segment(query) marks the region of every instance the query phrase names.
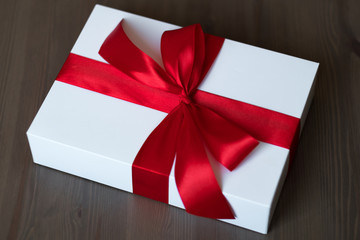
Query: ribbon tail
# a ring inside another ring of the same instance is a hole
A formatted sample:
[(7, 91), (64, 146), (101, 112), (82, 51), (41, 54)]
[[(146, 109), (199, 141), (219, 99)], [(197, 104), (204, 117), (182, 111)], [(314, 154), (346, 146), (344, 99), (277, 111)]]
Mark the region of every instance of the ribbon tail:
[(188, 106), (182, 103), (182, 108), (184, 112), (184, 118), (179, 132), (177, 148), (177, 152), (175, 166), (175, 178), (178, 190), (186, 210), (188, 212), (195, 215), (211, 218), (222, 219), (234, 219), (234, 215), (230, 206), (222, 192), (218, 184), (207, 156), (201, 136), (199, 131), (191, 116)]
[(193, 117), (206, 145), (214, 158), (231, 171), (243, 161), (250, 152), (260, 143), (254, 138), (238, 126), (219, 115), (215, 112), (203, 106), (192, 104), (190, 108)]
[(142, 146), (135, 159), (132, 166), (132, 171), (133, 193), (147, 197), (161, 202), (168, 203), (169, 176), (174, 161), (177, 142), (177, 137), (182, 120), (182, 113), (177, 106), (164, 119), (153, 131), (146, 140)]

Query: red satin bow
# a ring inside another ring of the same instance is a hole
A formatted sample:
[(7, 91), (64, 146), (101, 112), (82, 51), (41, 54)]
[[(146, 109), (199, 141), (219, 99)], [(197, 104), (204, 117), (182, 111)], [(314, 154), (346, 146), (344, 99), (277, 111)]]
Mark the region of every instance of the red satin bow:
[(187, 211), (193, 214), (213, 218), (234, 218), (232, 211), (217, 182), (208, 159), (208, 153), (231, 171), (257, 146), (258, 142), (238, 126), (241, 126), (254, 137), (259, 140), (289, 149), (295, 147), (299, 130), (299, 119), (263, 108), (198, 90), (197, 88), (211, 66), (222, 46), (224, 39), (203, 33), (199, 25), (194, 25), (177, 30), (164, 32), (161, 42), (162, 59), (165, 67), (165, 71), (152, 59), (133, 44), (127, 37), (120, 23), (104, 42), (99, 53), (110, 65), (76, 55), (70, 54), (56, 80), (169, 113), (150, 135), (141, 148), (133, 164), (133, 193), (168, 203), (168, 179), (176, 154), (175, 171), (175, 179), (181, 197)]
[(221, 163), (230, 170), (234, 169), (257, 145), (258, 141), (234, 124), (230, 122), (211, 110), (194, 102), (192, 97), (208, 70), (222, 45), (223, 39), (209, 35), (205, 35), (199, 25), (193, 25), (177, 30), (164, 32), (161, 41), (161, 50), (165, 71), (153, 60), (135, 47), (126, 36), (120, 23), (103, 44), (99, 52), (104, 59), (121, 71), (141, 83), (179, 95), (179, 103), (156, 128), (147, 139), (136, 156), (132, 169), (133, 177), (133, 192), (159, 201), (168, 202), (168, 178), (176, 155), (175, 178), (178, 190), (187, 212), (197, 215), (213, 218), (234, 218), (232, 211), (218, 184), (209, 161), (205, 147)]

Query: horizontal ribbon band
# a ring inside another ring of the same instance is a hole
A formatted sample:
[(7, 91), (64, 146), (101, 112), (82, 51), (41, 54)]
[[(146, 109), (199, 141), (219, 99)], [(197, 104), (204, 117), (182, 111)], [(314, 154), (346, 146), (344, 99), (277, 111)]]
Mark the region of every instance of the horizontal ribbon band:
[[(135, 81), (111, 65), (71, 53), (70, 53), (59, 74), (56, 80), (66, 83), (96, 92), (164, 112), (168, 113), (179, 104), (179, 97), (177, 94), (150, 87)], [(258, 140), (267, 143), (288, 149), (292, 149), (294, 137), (298, 131), (300, 119), (291, 116), (243, 102), (235, 100), (203, 91), (198, 90), (194, 93), (193, 100), (197, 103), (208, 108), (245, 129), (251, 135)]]
[(290, 149), (295, 143), (299, 125), (299, 119), (280, 113), (196, 89), (207, 73), (221, 48), (224, 39), (203, 33), (199, 24), (176, 30), (164, 32), (161, 42), (162, 59), (165, 69), (161, 68), (157, 63), (133, 44), (126, 35), (120, 23), (104, 42), (99, 53), (109, 64), (79, 56), (75, 54), (70, 54), (57, 78), (59, 81), (168, 113), (164, 120), (153, 130), (139, 151), (133, 164), (133, 192), (159, 201), (168, 202), (168, 178), (175, 158), (175, 180), (182, 200), (187, 211), (193, 214), (213, 218), (234, 218), (232, 211), (217, 182), (208, 159), (208, 153), (231, 171), (258, 145), (257, 140)]

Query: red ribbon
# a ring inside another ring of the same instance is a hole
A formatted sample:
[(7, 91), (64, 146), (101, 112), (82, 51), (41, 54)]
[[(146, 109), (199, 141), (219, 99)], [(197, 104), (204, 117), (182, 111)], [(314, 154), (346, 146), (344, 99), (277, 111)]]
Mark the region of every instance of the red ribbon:
[(163, 202), (168, 203), (168, 178), (176, 155), (175, 170), (175, 178), (178, 190), (186, 210), (193, 214), (213, 218), (234, 218), (233, 213), (217, 182), (208, 158), (209, 154), (231, 171), (259, 144), (256, 139), (290, 149), (295, 143), (300, 119), (262, 108), (198, 90), (197, 88), (208, 71), (221, 48), (224, 39), (203, 33), (199, 24), (176, 30), (164, 32), (161, 41), (162, 58), (165, 70), (132, 43), (127, 37), (120, 23), (104, 42), (99, 53), (110, 65), (76, 55), (71, 53), (58, 76), (57, 80), (104, 94), (169, 113), (164, 120), (155, 128), (144, 143), (137, 155), (132, 167), (133, 179), (133, 192)]

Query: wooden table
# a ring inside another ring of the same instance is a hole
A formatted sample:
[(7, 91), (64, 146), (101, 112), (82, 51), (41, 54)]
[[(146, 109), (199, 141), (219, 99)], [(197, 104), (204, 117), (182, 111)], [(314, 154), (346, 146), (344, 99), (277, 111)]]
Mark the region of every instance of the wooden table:
[[(98, 1), (2, 0), (0, 6), (0, 239), (315, 239), (360, 239), (360, 50), (360, 0), (331, 1), (294, 0), (290, 1), (272, 0), (232, 0), (214, 1), (198, 0), (168, 1), (164, 0)], [(206, 32), (264, 48), (311, 60), (320, 62), (316, 92), (298, 148), (296, 156), (282, 191), (270, 228), (269, 235), (263, 235), (217, 221), (189, 215), (185, 211), (157, 202), (34, 164), (31, 155), (25, 133), (45, 97), (91, 11), (95, 2), (152, 18), (183, 26), (195, 23), (201, 23)]]

